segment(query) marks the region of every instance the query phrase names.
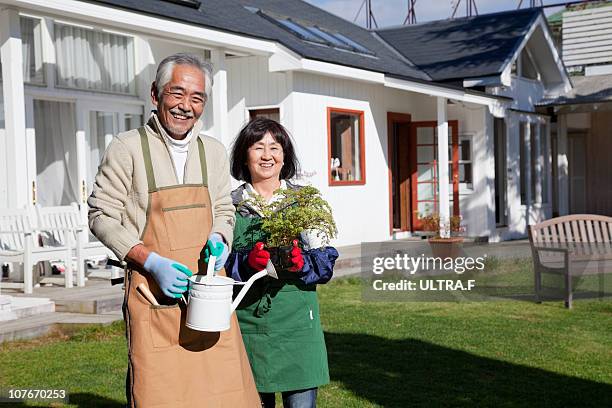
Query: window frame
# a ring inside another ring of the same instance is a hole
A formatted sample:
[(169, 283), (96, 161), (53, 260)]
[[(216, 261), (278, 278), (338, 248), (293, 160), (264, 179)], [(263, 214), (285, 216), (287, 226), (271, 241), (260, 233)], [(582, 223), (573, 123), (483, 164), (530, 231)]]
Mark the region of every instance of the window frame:
[[(457, 146), (460, 147), (462, 139), (468, 141), (469, 145), (469, 160), (463, 160), (460, 155), (457, 161), (458, 171), (457, 176), (459, 177), (461, 165), (469, 164), (470, 170), (470, 176), (471, 182), (462, 182), (459, 178), (459, 189), (460, 193), (469, 193), (473, 192), (474, 186), (474, 169), (473, 162), (474, 164), (473, 149), (473, 133), (463, 133), (458, 135), (458, 139)], [(452, 154), (450, 157), (452, 165)], [(453, 174), (451, 171), (449, 174)]]
[[(366, 185), (366, 173), (365, 150), (365, 119), (365, 112), (366, 111), (332, 107), (327, 107), (327, 140), (328, 152), (327, 156), (328, 178), (328, 186), (341, 186), (362, 185)], [(359, 160), (361, 172), (361, 176), (360, 180), (345, 180), (341, 181), (333, 180), (331, 173), (331, 160), (332, 156), (331, 152), (332, 148), (331, 139), (332, 135), (331, 122), (331, 117), (332, 113), (344, 113), (355, 114), (359, 116)]]

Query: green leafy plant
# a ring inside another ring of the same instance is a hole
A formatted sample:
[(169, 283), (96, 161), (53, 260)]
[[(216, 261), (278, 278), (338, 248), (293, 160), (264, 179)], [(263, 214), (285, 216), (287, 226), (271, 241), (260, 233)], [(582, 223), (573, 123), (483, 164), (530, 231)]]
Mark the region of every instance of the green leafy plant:
[(311, 230), (327, 244), (333, 238), (337, 236), (337, 230), (330, 204), (322, 198), (319, 190), (311, 186), (306, 186), (296, 189), (288, 189), (278, 190), (274, 193), (280, 198), (267, 203), (265, 199), (258, 195), (251, 195), (245, 202), (257, 209), (263, 215), (261, 227), (267, 238), (267, 246), (272, 247), (290, 246), (293, 240), (298, 238), (302, 231)]

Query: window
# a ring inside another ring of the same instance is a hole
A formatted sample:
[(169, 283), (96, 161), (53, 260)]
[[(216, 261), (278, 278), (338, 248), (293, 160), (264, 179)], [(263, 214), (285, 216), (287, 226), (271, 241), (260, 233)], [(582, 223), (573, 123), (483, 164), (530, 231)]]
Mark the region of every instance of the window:
[[(459, 143), (458, 147), (459, 151), (459, 182), (465, 184), (467, 188), (473, 188), (472, 167), (472, 162), (471, 139), (469, 136), (463, 135), (459, 139)], [(450, 155), (449, 158), (453, 158)], [(452, 174), (452, 170), (451, 172), (448, 174)]]
[(143, 115), (137, 114), (125, 114), (124, 117), (124, 130), (126, 131), (131, 129), (135, 129), (139, 127), (143, 126)]
[(280, 113), (278, 108), (271, 108), (269, 109), (257, 109), (249, 110), (249, 119), (252, 120), (256, 118), (261, 117), (268, 118), (280, 123)]
[(40, 84), (44, 84), (45, 80), (44, 75), (42, 56), (42, 48), (40, 26), (41, 20), (25, 17), (20, 17), (20, 24), (22, 40), (23, 77), (25, 83)]
[(506, 182), (507, 164), (506, 145), (507, 141), (506, 132), (506, 124), (504, 118), (494, 118), (494, 147), (495, 177), (495, 211), (496, 225), (502, 226), (507, 224), (507, 186)]
[[(22, 57), (23, 77), (24, 83), (44, 85), (45, 81), (42, 56), (41, 24), (41, 20), (27, 17), (20, 16), (20, 28), (22, 40)], [(0, 83), (2, 80), (2, 65), (0, 62)]]
[(551, 154), (548, 139), (547, 124), (540, 124), (540, 156), (542, 157), (541, 182), (541, 202), (547, 204), (549, 201), (549, 190), (548, 186), (549, 182), (550, 166), (550, 160)]
[(55, 38), (57, 69), (57, 86), (64, 87), (127, 94), (135, 94), (134, 56), (133, 39), (129, 37), (81, 27), (55, 23)]
[(531, 57), (530, 53), (525, 48), (521, 53), (521, 71), (522, 69), (521, 75), (522, 77), (535, 80), (539, 79), (539, 75), (536, 66)]
[(537, 185), (539, 178), (539, 171), (538, 150), (536, 130), (536, 125), (532, 123), (529, 126), (530, 132), (529, 136), (530, 156), (530, 191), (531, 195), (530, 199), (530, 203), (539, 202), (537, 191)]
[(328, 108), (328, 145), (329, 181), (330, 185), (340, 185), (365, 184), (365, 169), (364, 130), (364, 115), (363, 111), (358, 111)]

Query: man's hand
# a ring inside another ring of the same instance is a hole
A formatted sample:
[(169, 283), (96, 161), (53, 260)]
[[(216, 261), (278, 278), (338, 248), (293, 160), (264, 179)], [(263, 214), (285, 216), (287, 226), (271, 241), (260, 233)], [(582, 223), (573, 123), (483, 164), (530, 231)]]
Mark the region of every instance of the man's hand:
[(301, 250), (298, 246), (298, 241), (294, 239), (293, 243), (293, 247), (290, 253), (290, 258), (292, 266), (288, 268), (288, 271), (293, 272), (297, 272), (301, 271), (304, 266), (304, 261), (303, 256)]
[(213, 233), (209, 235), (204, 252), (204, 262), (208, 263), (209, 257), (212, 255), (216, 257), (215, 265), (214, 269), (217, 271), (223, 268), (229, 256), (229, 250), (228, 246), (224, 242), (222, 236), (218, 233)]
[(249, 266), (256, 271), (260, 271), (265, 269), (270, 258), (270, 253), (264, 249), (264, 245), (262, 242), (258, 242), (249, 253), (247, 260)]
[(152, 275), (165, 295), (172, 298), (180, 298), (184, 292), (188, 290), (188, 280), (193, 274), (187, 267), (172, 260), (161, 256), (151, 251), (144, 264), (144, 269)]

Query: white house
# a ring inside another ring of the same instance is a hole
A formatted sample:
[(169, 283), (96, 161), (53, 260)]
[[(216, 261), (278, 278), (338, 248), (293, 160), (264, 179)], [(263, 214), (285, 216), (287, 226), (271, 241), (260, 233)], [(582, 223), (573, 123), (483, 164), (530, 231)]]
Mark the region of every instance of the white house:
[[(230, 147), (233, 138), (250, 117), (265, 115), (278, 119), (293, 135), (302, 166), (301, 180), (320, 188), (334, 209), (339, 231), (336, 246), (408, 236), (421, 230), (419, 216), (438, 210), (442, 216), (462, 214), (468, 235), (500, 240), (526, 236), (526, 225), (552, 216), (553, 189), (549, 115), (536, 112), (535, 105), (544, 98), (556, 98), (572, 87), (552, 40), (543, 13), (536, 8), (370, 31), (299, 0), (177, 0), (140, 2), (127, 0), (0, 0), (0, 34), (2, 73), (0, 124), (0, 208), (79, 203), (85, 219), (87, 197), (103, 150), (115, 133), (141, 125), (151, 110), (149, 91), (156, 66), (164, 56), (183, 50), (209, 58), (215, 65), (214, 87), (204, 115), (206, 131)], [(556, 186), (559, 213), (567, 213), (567, 187)], [(560, 178), (568, 171), (559, 160)], [(558, 154), (565, 155), (560, 142)]]

